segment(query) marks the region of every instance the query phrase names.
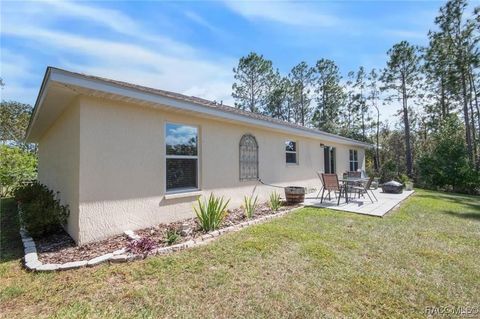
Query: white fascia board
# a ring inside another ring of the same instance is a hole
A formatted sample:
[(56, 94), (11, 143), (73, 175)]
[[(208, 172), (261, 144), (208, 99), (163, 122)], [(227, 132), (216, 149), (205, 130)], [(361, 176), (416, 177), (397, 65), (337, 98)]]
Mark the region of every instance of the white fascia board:
[(58, 69), (52, 69), (50, 75), (50, 80), (56, 82), (67, 84), (89, 89), (149, 102), (173, 107), (182, 110), (194, 112), (228, 120), (272, 129), (312, 138), (316, 138), (326, 142), (331, 142), (367, 148), (373, 147), (369, 144), (325, 132), (313, 132), (309, 129), (296, 128), (259, 119), (252, 118), (241, 114), (237, 114), (230, 112), (191, 102), (177, 99), (172, 97), (167, 97), (153, 93), (147, 92), (133, 88), (126, 87), (112, 83), (108, 83), (99, 79), (94, 79), (82, 77), (81, 75), (71, 74)]
[(39, 93), (36, 100), (29, 122), (24, 138), (25, 141), (28, 142), (33, 124), (37, 119), (39, 113), (39, 109), (43, 103), (47, 89), (46, 89), (49, 83), (49, 81), (51, 73), (51, 69), (49, 68), (48, 67), (43, 78)]

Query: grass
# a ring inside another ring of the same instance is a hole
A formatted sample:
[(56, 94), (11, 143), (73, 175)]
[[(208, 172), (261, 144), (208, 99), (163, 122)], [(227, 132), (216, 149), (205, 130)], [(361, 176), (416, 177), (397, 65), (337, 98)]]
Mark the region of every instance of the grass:
[(58, 273), (28, 273), (21, 268), (19, 257), (21, 252), (13, 203), (7, 199), (2, 206), (2, 237), (0, 273), (0, 317), (46, 317), (59, 318), (112, 317), (119, 318), (196, 317), (224, 318), (237, 317), (305, 317), (424, 318), (426, 307), (443, 306), (480, 307), (480, 197), (453, 195), (419, 190), (396, 211), (383, 219), (322, 209), (306, 208), (279, 219), (225, 236), (209, 245), (167, 256), (161, 256), (127, 264), (105, 265), (98, 267)]

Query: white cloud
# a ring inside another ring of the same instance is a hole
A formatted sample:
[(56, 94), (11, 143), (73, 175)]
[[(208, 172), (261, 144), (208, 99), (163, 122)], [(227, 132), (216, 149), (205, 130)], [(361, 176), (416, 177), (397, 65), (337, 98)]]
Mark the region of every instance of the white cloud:
[(211, 23), (205, 19), (203, 17), (192, 11), (186, 11), (184, 14), (187, 18), (201, 26), (205, 27), (205, 28), (219, 36), (226, 36), (226, 32), (219, 28), (215, 26)]
[(138, 31), (137, 24), (129, 17), (115, 10), (94, 7), (68, 1), (56, 1), (48, 0), (43, 3), (49, 6), (53, 9), (65, 15), (71, 16), (97, 23), (98, 24), (107, 26), (113, 30), (122, 33), (131, 34)]
[[(138, 23), (127, 16), (115, 10), (67, 2), (46, 2), (44, 3), (28, 3), (28, 10), (19, 10), (18, 6), (7, 15), (3, 15), (1, 35), (21, 40), (33, 49), (32, 57), (41, 52), (48, 55), (50, 60), (47, 64), (85, 73), (106, 77), (152, 87), (190, 94), (211, 99), (226, 100), (230, 97), (232, 77), (231, 70), (235, 61), (227, 57), (223, 58), (214, 52), (215, 57), (208, 58), (209, 52), (202, 51), (159, 34), (149, 33)], [(117, 35), (108, 37), (104, 32), (91, 33), (83, 36), (75, 31), (59, 31), (54, 25), (67, 16), (69, 21), (72, 19), (92, 21)], [(1, 72), (8, 86), (14, 72)], [(19, 91), (27, 88), (18, 86), (17, 92), (11, 92), (14, 98), (24, 100)], [(29, 77), (25, 70), (18, 70), (18, 77)], [(15, 65), (2, 58), (2, 65)], [(30, 89), (38, 91), (39, 85)], [(50, 16), (49, 20), (44, 20), (45, 15)], [(2, 47), (2, 53), (6, 52)]]
[(333, 14), (322, 12), (305, 2), (281, 1), (226, 1), (225, 4), (232, 10), (248, 19), (252, 20), (256, 19), (276, 22), (282, 24), (301, 27), (334, 27), (346, 23)]

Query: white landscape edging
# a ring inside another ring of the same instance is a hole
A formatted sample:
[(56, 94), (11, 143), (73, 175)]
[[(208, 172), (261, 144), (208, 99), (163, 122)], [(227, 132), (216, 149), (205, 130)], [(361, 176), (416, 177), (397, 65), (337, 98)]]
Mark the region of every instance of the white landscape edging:
[(54, 264), (50, 263), (44, 264), (38, 259), (38, 255), (34, 240), (22, 226), (20, 233), (24, 247), (25, 257), (24, 256), (25, 266), (28, 270), (43, 272), (75, 269), (85, 267), (85, 266), (90, 267), (109, 261), (114, 262), (125, 262), (132, 259), (137, 256), (131, 255), (127, 255), (125, 249), (122, 249), (87, 260), (83, 260), (68, 262), (61, 264)]
[[(20, 233), (22, 239), (25, 255), (24, 259), (26, 269), (33, 271), (45, 272), (75, 269), (86, 267), (92, 267), (109, 261), (111, 263), (121, 263), (144, 258), (144, 255), (136, 255), (127, 253), (126, 247), (88, 260), (82, 260), (58, 264), (44, 264), (39, 261), (35, 243), (33, 239), (26, 230), (22, 226)], [(246, 221), (239, 224), (227, 227), (207, 233), (197, 238), (178, 244), (170, 246), (162, 247), (153, 250), (147, 255), (161, 255), (207, 244), (225, 233), (235, 232), (251, 225), (259, 224), (285, 215), (303, 207), (304, 205), (297, 207), (274, 214), (264, 216), (257, 219)], [(136, 240), (141, 238), (131, 230), (128, 230), (123, 233), (131, 240)]]

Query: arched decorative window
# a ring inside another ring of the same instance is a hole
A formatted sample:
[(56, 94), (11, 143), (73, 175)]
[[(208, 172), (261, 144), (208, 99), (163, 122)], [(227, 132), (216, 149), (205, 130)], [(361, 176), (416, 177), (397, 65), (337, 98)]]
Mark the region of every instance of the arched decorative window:
[(258, 178), (258, 145), (256, 140), (254, 136), (249, 134), (244, 134), (241, 139), (239, 146), (239, 153), (240, 175), (240, 181), (257, 180)]

